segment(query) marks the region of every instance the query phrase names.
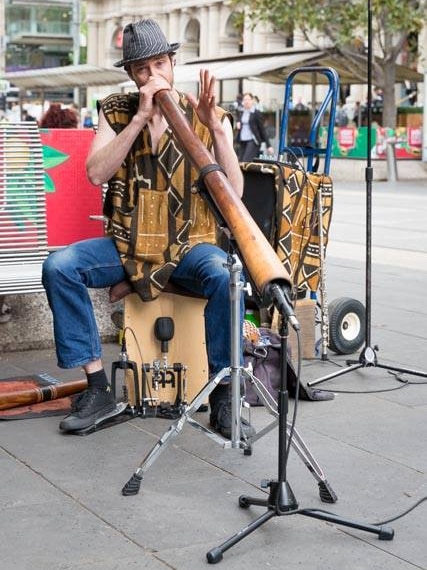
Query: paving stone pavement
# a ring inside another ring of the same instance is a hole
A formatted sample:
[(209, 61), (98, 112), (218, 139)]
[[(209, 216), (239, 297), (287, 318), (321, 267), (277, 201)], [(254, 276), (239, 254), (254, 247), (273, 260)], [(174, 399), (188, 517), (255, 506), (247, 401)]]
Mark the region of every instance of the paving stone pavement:
[[(170, 425), (170, 420), (139, 417), (84, 437), (68, 436), (59, 433), (57, 416), (31, 420), (0, 422), (0, 464), (1, 486), (0, 567), (4, 570), (60, 570), (201, 569), (209, 566), (205, 555), (266, 511), (264, 507), (239, 508), (238, 496), (267, 497), (259, 482), (278, 478), (278, 433), (274, 428), (256, 442), (249, 457), (239, 449), (225, 449), (187, 424), (147, 471), (138, 495), (124, 498), (120, 491), (149, 450)], [(427, 377), (403, 374), (404, 384), (388, 370), (387, 365), (427, 372), (427, 336), (425, 294), (427, 274), (427, 180), (373, 184), (372, 279), (371, 346), (378, 345), (378, 366), (363, 367), (318, 385), (337, 393), (333, 402), (299, 402), (296, 427), (339, 499), (335, 504), (321, 503), (317, 481), (292, 446), (286, 471), (287, 479), (301, 508), (325, 509), (353, 521), (376, 524), (402, 514), (427, 495)], [(396, 532), (393, 541), (379, 540), (375, 534), (299, 515), (275, 516), (226, 552), (218, 567), (227, 570), (247, 568), (343, 570), (398, 570), (427, 569), (427, 500), (406, 515), (388, 524)], [(327, 292), (329, 300), (344, 296), (365, 300), (366, 185), (348, 182), (335, 184), (334, 210), (327, 255)], [(0, 377), (45, 372), (64, 380), (74, 379), (82, 372), (58, 370), (53, 349), (2, 353)], [(319, 379), (345, 365), (347, 356), (328, 353), (328, 359), (303, 360), (302, 379), (304, 383)], [(258, 431), (272, 421), (263, 407), (251, 409), (251, 419)], [(104, 344), (106, 367), (119, 356), (119, 344)], [(207, 413), (196, 413), (202, 424), (208, 421)]]

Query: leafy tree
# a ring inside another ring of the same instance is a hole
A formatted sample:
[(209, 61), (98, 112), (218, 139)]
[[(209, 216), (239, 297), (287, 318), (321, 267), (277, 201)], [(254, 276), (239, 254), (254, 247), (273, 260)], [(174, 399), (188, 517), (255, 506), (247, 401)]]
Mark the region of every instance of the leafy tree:
[[(260, 22), (269, 23), (275, 32), (282, 32), (287, 35), (298, 30), (312, 46), (321, 49), (325, 48), (325, 41), (344, 58), (352, 72), (362, 79), (366, 79), (366, 62), (368, 15), (368, 0), (247, 0), (243, 3), (239, 0), (232, 0), (234, 7), (242, 9), (242, 17), (248, 18), (253, 27)], [(396, 127), (396, 108), (394, 87), (395, 83), (397, 59), (404, 46), (416, 57), (417, 48), (416, 43), (417, 34), (427, 20), (427, 0), (371, 0), (373, 52), (373, 65), (372, 74), (373, 84), (382, 89), (384, 98), (383, 121), (384, 126)]]

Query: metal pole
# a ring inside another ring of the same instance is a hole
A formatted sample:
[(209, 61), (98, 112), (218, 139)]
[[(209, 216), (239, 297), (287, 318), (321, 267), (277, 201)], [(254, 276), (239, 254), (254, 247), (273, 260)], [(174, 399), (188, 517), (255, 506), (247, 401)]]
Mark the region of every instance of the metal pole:
[(388, 182), (396, 182), (398, 178), (397, 169), (396, 157), (395, 152), (395, 147), (396, 143), (395, 140), (387, 140), (386, 146), (387, 178)]
[(3, 2), (0, 2), (1, 6), (0, 13), (0, 77), (4, 77), (6, 70), (6, 52), (7, 42), (5, 24), (5, 7)]
[[(73, 0), (72, 13), (72, 26), (73, 48), (73, 65), (79, 65), (80, 57), (80, 0)], [(80, 106), (80, 95), (79, 88), (75, 87), (73, 91), (73, 98), (75, 103)]]
[(423, 137), (422, 160), (427, 163), (427, 68), (424, 72), (424, 89), (423, 100), (424, 98), (423, 107), (424, 110), (423, 115)]
[(231, 442), (232, 448), (240, 448), (241, 435), (240, 424), (241, 393), (240, 389), (241, 375), (241, 336), (240, 303), (242, 292), (243, 284), (240, 278), (242, 270), (242, 265), (237, 255), (230, 255), (227, 263), (230, 273), (230, 277), (231, 327), (231, 348), (230, 361), (232, 400), (232, 419)]

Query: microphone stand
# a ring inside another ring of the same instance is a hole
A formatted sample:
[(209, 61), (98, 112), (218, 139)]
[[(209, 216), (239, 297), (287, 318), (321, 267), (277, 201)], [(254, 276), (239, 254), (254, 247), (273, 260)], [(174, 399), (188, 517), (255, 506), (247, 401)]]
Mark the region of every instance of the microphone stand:
[(313, 381), (306, 383), (310, 387), (361, 368), (374, 367), (385, 369), (399, 373), (405, 373), (421, 377), (427, 378), (427, 373), (422, 371), (382, 364), (378, 362), (377, 353), (379, 347), (371, 345), (371, 316), (372, 312), (371, 293), (372, 287), (371, 283), (372, 265), (371, 253), (372, 249), (372, 191), (373, 171), (371, 157), (372, 95), (372, 15), (371, 0), (368, 0), (368, 28), (367, 83), (368, 87), (367, 108), (367, 164), (365, 172), (366, 188), (366, 225), (365, 298), (366, 315), (365, 324), (365, 345), (357, 360), (346, 360), (347, 367), (339, 370)]
[[(223, 543), (209, 551), (206, 556), (209, 563), (214, 564), (222, 560), (223, 553), (239, 542), (270, 519), (276, 516), (299, 514), (376, 534), (380, 540), (392, 540), (394, 536), (394, 530), (389, 527), (359, 523), (319, 509), (300, 509), (296, 498), (287, 479), (287, 451), (288, 447), (287, 428), (287, 419), (289, 400), (289, 396), (287, 388), (287, 352), (288, 324), (292, 319), (287, 301), (287, 294), (278, 284), (274, 283), (268, 288), (274, 304), (280, 315), (279, 333), (281, 341), (281, 362), (280, 367), (281, 375), (278, 396), (279, 425), (278, 430), (278, 475), (277, 479), (261, 481), (261, 487), (270, 490), (266, 499), (249, 497), (245, 495), (239, 496), (239, 507), (247, 509), (252, 505), (267, 507), (265, 513), (260, 516)], [(299, 324), (296, 329), (299, 335)]]
[[(252, 504), (267, 507), (267, 512), (222, 545), (208, 552), (207, 557), (209, 563), (215, 563), (221, 560), (225, 551), (274, 516), (297, 513), (377, 534), (381, 540), (391, 540), (395, 532), (388, 527), (362, 524), (345, 519), (331, 513), (314, 509), (298, 509), (298, 504), (286, 478), (287, 450), (287, 416), (289, 395), (287, 389), (287, 341), (289, 320), (299, 335), (299, 326), (290, 303), (288, 294), (291, 288), (291, 280), (275, 252), (238, 197), (210, 153), (205, 149), (167, 91), (159, 91), (155, 98), (168, 122), (198, 171), (200, 181), (205, 184), (211, 198), (232, 234), (250, 274), (259, 292), (270, 297), (281, 317), (280, 331), (281, 343), (281, 375), (278, 399), (279, 405), (279, 428), (278, 479), (265, 482), (263, 486), (271, 489), (267, 500), (254, 499), (244, 496), (240, 497), (239, 504), (242, 508), (247, 508)], [(209, 391), (212, 387), (208, 385), (205, 390)], [(219, 376), (214, 382), (219, 382)]]

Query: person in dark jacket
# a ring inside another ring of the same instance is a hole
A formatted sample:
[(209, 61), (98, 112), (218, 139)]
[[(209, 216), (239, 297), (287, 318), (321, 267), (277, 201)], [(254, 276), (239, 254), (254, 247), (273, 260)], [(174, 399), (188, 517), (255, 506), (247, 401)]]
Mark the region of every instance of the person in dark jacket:
[(240, 162), (248, 162), (258, 157), (261, 144), (265, 143), (267, 147), (267, 154), (273, 154), (273, 149), (270, 144), (264, 125), (263, 115), (256, 107), (254, 98), (251, 93), (244, 93), (242, 100), (243, 110), (239, 113), (238, 120), (236, 127), (238, 132), (237, 138), (239, 145), (238, 157)]

